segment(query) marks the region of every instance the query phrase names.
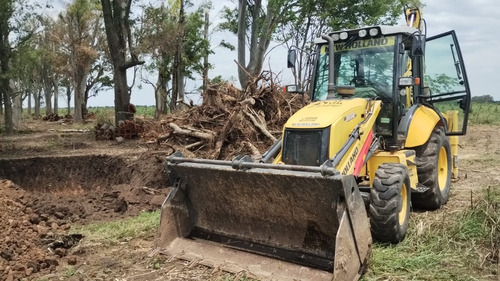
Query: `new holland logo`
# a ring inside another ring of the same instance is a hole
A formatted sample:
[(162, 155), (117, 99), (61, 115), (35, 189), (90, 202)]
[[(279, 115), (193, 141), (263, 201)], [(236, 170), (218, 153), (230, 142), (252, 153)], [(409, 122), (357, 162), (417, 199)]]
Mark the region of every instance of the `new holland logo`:
[(349, 170), (356, 159), (359, 153), (359, 151), (358, 147), (355, 147), (353, 152), (349, 158), (347, 164), (343, 170), (342, 174), (346, 175)]
[(348, 122), (352, 120), (356, 117), (356, 114), (354, 113), (352, 113), (344, 117), (344, 121), (347, 122)]

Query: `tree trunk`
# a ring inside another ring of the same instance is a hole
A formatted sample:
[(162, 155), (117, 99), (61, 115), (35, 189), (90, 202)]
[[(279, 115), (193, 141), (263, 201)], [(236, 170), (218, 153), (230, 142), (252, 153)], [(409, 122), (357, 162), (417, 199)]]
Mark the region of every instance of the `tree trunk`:
[(238, 41), (237, 46), (237, 50), (238, 62), (241, 67), (238, 67), (238, 77), (242, 88), (246, 87), (248, 81), (248, 77), (243, 68), (246, 64), (246, 20), (247, 4), (247, 0), (239, 0), (238, 15), (238, 28), (237, 39)]
[(83, 75), (76, 74), (75, 80), (74, 90), (75, 88), (74, 95), (75, 93), (74, 104), (75, 111), (74, 116), (74, 122), (83, 122), (84, 118), (84, 114), (83, 103), (85, 93), (86, 85), (86, 77), (87, 76)]
[(28, 98), (28, 102), (27, 100), (28, 105), (27, 112), (29, 117), (30, 116), (31, 118), (32, 110), (32, 95), (31, 90), (32, 89), (28, 90), (27, 94)]
[[(120, 120), (132, 120), (133, 114), (129, 114), (130, 94), (127, 82), (127, 69), (136, 65), (145, 63), (138, 60), (132, 49), (132, 42), (129, 17), (132, 0), (115, 0), (111, 2), (110, 0), (101, 0), (104, 21), (109, 50), (113, 67), (113, 76), (115, 91), (115, 123), (117, 126)], [(126, 57), (127, 49), (131, 55), (130, 61), (127, 61)]]
[(167, 92), (166, 86), (168, 81), (168, 77), (165, 77), (159, 70), (158, 74), (158, 78), (157, 83), (155, 89), (155, 107), (156, 105), (155, 114), (155, 119), (160, 118), (158, 117), (162, 114), (166, 114), (166, 98), (168, 93)]
[[(237, 32), (238, 42), (237, 47), (239, 68), (238, 66), (238, 77), (242, 88), (246, 88), (246, 87), (253, 77), (257, 77), (262, 71), (265, 52), (266, 52), (269, 46), (274, 29), (276, 25), (276, 17), (273, 13), (268, 0), (265, 18), (262, 20), (262, 0), (255, 0), (251, 12), (252, 23), (249, 30), (247, 30), (246, 22), (247, 10), (250, 10), (246, 0), (239, 0), (238, 21), (238, 34)], [(247, 46), (246, 42), (247, 36), (250, 40), (249, 45), (249, 56), (248, 65), (246, 62), (246, 56)]]
[(52, 96), (52, 83), (46, 82), (44, 82), (44, 97), (46, 110), (45, 115), (47, 115), (53, 113), (52, 108), (52, 100), (51, 102)]
[(37, 92), (36, 90), (34, 94), (35, 104), (35, 118), (39, 118), (41, 113), (40, 112), (41, 102), (42, 88), (40, 87)]
[(114, 76), (115, 92), (115, 114), (116, 126), (120, 120), (131, 120), (134, 115), (129, 113), (130, 96), (128, 90), (126, 70), (115, 66)]
[(13, 123), (12, 116), (13, 114), (12, 109), (11, 94), (10, 81), (8, 76), (10, 69), (9, 65), (10, 61), (10, 46), (8, 42), (8, 38), (9, 32), (6, 34), (0, 34), (0, 83), (0, 94), (3, 98), (4, 104), (4, 114), (5, 130), (7, 134), (13, 134)]
[(54, 92), (54, 105), (53, 110), (54, 114), (58, 115), (58, 105), (59, 89), (58, 83), (54, 82), (53, 84)]
[(71, 115), (71, 95), (72, 97), (71, 92), (71, 87), (69, 84), (66, 89), (67, 105), (67, 115)]
[[(208, 51), (204, 57), (203, 64), (203, 88), (202, 97), (205, 98), (206, 90), (207, 92), (208, 82), (208, 77), (209, 65), (208, 60), (209, 54)], [(205, 13), (204, 38), (204, 40), (208, 41), (209, 18), (209, 13), (207, 10)]]
[[(8, 88), (9, 87), (5, 88), (3, 84), (1, 88), (0, 90), (3, 94), (5, 109), (4, 116), (5, 130), (7, 134), (13, 134), (13, 127), (14, 129), (13, 122), (13, 115), (12, 104)], [(1, 83), (5, 84), (5, 82)]]
[(185, 28), (184, 2), (184, 0), (181, 0), (180, 2), (179, 19), (178, 23), (179, 27), (179, 31), (177, 40), (175, 53), (174, 58), (174, 72), (172, 84), (172, 88), (171, 111), (174, 111), (177, 107), (178, 101), (184, 102), (183, 72), (182, 57), (182, 52), (184, 36)]
[(21, 93), (17, 93), (19, 94), (15, 94), (13, 98), (12, 97), (13, 103), (13, 108), (12, 106), (13, 112), (12, 118), (13, 124), (13, 128), (18, 130), (21, 128), (22, 110), (22, 97)]

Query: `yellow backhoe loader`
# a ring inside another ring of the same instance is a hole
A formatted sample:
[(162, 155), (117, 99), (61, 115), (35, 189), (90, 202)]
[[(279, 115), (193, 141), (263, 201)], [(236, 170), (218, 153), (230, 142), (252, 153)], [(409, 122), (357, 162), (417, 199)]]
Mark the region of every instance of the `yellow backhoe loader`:
[[(419, 9), (407, 9), (406, 14), (407, 26), (374, 26), (330, 33), (317, 40), (313, 71), (309, 91), (312, 102), (294, 114), (284, 126), (281, 138), (263, 156), (259, 163), (245, 155), (231, 161), (188, 159), (177, 153), (168, 157), (166, 167), (173, 188), (162, 207), (161, 221), (156, 242), (158, 249), (176, 257), (233, 272), (245, 271), (263, 280), (357, 280), (365, 269), (371, 252), (372, 239), (385, 243), (397, 243), (403, 240), (407, 230), (411, 206), (422, 209), (436, 209), (446, 203), (449, 197), (451, 177), (458, 174), (458, 135), (465, 135), (470, 101), (470, 92), (463, 60), (454, 31), (426, 38), (426, 30)], [(296, 84), (286, 87), (289, 93), (303, 93)], [(296, 49), (289, 51), (289, 62), (293, 68)]]

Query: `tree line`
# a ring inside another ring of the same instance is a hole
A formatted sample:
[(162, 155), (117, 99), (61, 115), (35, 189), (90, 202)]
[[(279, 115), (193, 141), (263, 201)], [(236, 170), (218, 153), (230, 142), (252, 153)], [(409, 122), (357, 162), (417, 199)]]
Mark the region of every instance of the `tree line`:
[[(21, 0), (0, 0), (0, 114), (4, 115), (5, 132), (12, 133), (19, 124), (24, 103), (29, 113), (40, 117), (40, 109), (44, 104), (46, 114), (59, 113), (58, 94), (63, 91), (66, 97), (68, 113), (74, 108), (73, 117), (75, 122), (84, 121), (88, 100), (104, 90), (114, 89), (115, 121), (130, 119), (132, 115), (129, 108), (133, 88), (138, 79), (154, 89), (156, 112), (155, 117), (174, 111), (179, 103), (184, 101), (185, 81), (199, 75), (203, 77), (203, 94), (209, 82), (210, 55), (214, 46), (221, 46), (237, 52), (235, 68), (241, 87), (245, 87), (262, 72), (266, 55), (272, 41), (299, 50), (297, 81), (308, 81), (306, 67), (314, 38), (328, 31), (365, 25), (384, 24), (394, 24), (402, 13), (405, 5), (419, 5), (419, 0), (373, 0), (369, 1), (349, 0), (239, 0), (235, 3), (228, 2), (222, 13), (220, 25), (211, 27), (211, 31), (224, 30), (234, 33), (236, 46), (227, 41), (211, 42), (209, 34), (211, 3), (186, 0), (153, 1), (139, 0), (73, 0), (56, 15), (48, 15), (47, 11), (54, 9), (49, 2), (43, 4), (39, 1)], [(134, 74), (131, 81), (127, 75), (130, 71)]]

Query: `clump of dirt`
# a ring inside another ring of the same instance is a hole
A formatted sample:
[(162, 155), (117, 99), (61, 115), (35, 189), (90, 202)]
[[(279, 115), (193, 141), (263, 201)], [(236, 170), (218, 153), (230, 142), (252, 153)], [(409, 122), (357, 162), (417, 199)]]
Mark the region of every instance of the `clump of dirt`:
[(121, 185), (116, 185), (110, 188), (98, 188), (87, 190), (81, 189), (70, 189), (47, 193), (38, 191), (29, 192), (7, 180), (1, 180), (0, 185), (0, 227), (3, 231), (0, 242), (0, 280), (14, 280), (30, 276), (36, 273), (47, 273), (55, 270), (61, 259), (68, 263), (77, 262), (72, 256), (66, 257), (69, 248), (77, 245), (82, 236), (77, 234), (70, 235), (66, 234), (73, 223), (82, 224), (86, 223), (134, 216), (143, 211), (151, 211), (159, 209), (167, 194), (168, 189), (155, 189), (143, 186)]
[(58, 263), (58, 258), (56, 254), (44, 249), (41, 240), (41, 235), (47, 234), (50, 227), (45, 220), (43, 224), (39, 224), (41, 220), (36, 221), (39, 223), (33, 223), (36, 215), (33, 210), (20, 202), (27, 195), (25, 191), (11, 182), (3, 179), (0, 183), (0, 229), (4, 230), (0, 238), (0, 280), (15, 280), (29, 276), (40, 271), (47, 271), (54, 270)]
[(0, 238), (0, 281), (19, 279), (52, 272), (62, 262), (75, 265), (77, 258), (67, 255), (70, 248), (77, 244), (82, 235), (67, 235), (72, 224), (84, 224), (90, 222), (111, 220), (138, 215), (140, 212), (158, 210), (169, 191), (163, 164), (165, 155), (152, 152), (143, 154), (114, 156), (108, 155), (93, 155), (38, 157), (0, 160), (0, 186), (0, 229), (4, 230)]

